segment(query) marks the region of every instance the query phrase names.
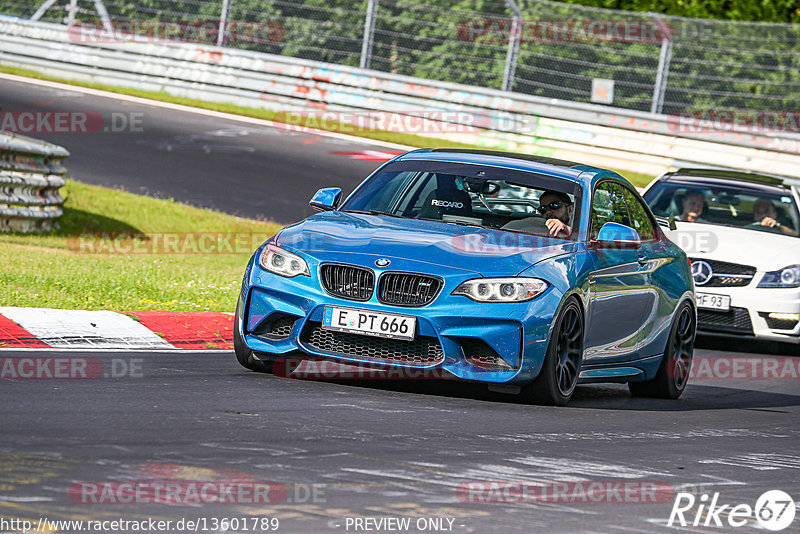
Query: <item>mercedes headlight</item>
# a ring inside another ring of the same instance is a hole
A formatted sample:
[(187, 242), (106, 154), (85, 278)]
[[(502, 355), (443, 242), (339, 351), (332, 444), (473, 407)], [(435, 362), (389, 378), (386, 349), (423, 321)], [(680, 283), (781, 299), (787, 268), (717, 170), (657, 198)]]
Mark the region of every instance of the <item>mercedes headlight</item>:
[(530, 300), (536, 297), (544, 291), (548, 285), (545, 281), (534, 278), (484, 278), (465, 281), (453, 291), (452, 295), (462, 295), (478, 302), (520, 302)]
[(800, 265), (792, 265), (776, 271), (766, 273), (758, 285), (759, 288), (793, 288), (800, 287)]
[(302, 258), (279, 247), (269, 244), (262, 251), (259, 258), (259, 265), (264, 269), (275, 274), (286, 277), (292, 277), (300, 275), (310, 276), (308, 267), (306, 261)]

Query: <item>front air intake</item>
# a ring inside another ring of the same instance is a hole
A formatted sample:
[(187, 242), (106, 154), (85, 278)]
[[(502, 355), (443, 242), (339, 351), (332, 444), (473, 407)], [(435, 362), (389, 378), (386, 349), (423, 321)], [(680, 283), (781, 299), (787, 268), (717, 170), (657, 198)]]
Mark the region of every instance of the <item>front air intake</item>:
[(381, 275), (379, 282), (378, 300), (382, 303), (411, 307), (415, 307), (427, 305), (433, 301), (443, 286), (443, 280), (432, 276), (412, 273), (389, 272)]
[(332, 295), (346, 299), (360, 301), (366, 301), (370, 299), (372, 295), (374, 287), (374, 275), (372, 271), (366, 268), (356, 266), (339, 264), (323, 264), (320, 269), (320, 276), (322, 284), (325, 290)]

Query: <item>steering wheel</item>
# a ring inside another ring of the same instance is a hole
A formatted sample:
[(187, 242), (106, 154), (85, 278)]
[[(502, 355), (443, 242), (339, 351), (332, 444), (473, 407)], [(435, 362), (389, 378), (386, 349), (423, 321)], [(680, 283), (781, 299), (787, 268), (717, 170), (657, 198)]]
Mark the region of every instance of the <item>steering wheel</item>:
[(782, 233), (779, 227), (771, 227), (761, 224), (761, 222), (754, 222), (745, 226), (745, 228), (758, 230), (775, 233)]
[(513, 230), (542, 236), (549, 236), (549, 230), (546, 226), (544, 217), (538, 216), (533, 216), (525, 218), (514, 220), (502, 226), (501, 229)]

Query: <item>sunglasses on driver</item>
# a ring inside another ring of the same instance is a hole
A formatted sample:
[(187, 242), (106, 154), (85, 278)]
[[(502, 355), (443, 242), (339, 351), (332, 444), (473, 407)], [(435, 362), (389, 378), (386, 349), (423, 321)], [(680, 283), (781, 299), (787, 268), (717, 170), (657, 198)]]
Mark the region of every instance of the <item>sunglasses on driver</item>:
[(560, 207), (569, 205), (567, 203), (560, 201), (554, 201), (547, 204), (539, 206), (537, 209), (540, 214), (544, 214), (548, 209), (553, 210), (559, 209)]

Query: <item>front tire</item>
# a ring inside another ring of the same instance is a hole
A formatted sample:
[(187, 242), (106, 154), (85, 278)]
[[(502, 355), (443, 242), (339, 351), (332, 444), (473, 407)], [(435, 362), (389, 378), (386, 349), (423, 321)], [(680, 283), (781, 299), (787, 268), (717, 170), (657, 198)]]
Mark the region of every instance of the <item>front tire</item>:
[(265, 373), (272, 372), (273, 362), (271, 359), (260, 359), (245, 343), (240, 334), (239, 321), (240, 310), (238, 304), (234, 320), (234, 330), (233, 337), (234, 351), (238, 362), (244, 367), (252, 371)]
[(629, 382), (628, 386), (632, 396), (637, 397), (676, 399), (680, 397), (688, 382), (691, 368), (696, 328), (696, 319), (693, 309), (690, 304), (684, 303), (679, 309), (672, 327), (664, 356), (654, 379), (642, 382)]
[(573, 394), (578, 381), (582, 363), (584, 344), (584, 322), (580, 306), (575, 299), (571, 298), (565, 305), (555, 324), (541, 371), (535, 380), (525, 388), (530, 400), (537, 403), (549, 405), (564, 406), (568, 403)]

